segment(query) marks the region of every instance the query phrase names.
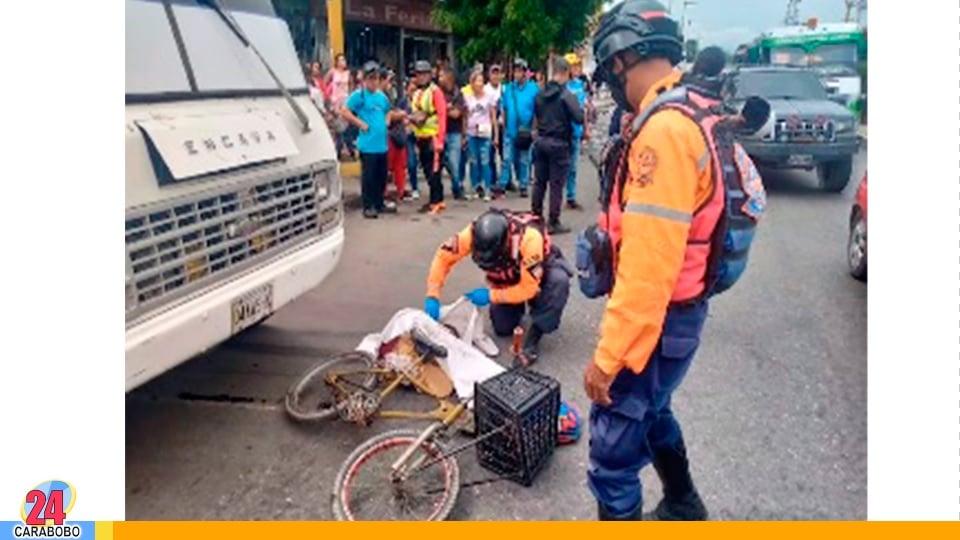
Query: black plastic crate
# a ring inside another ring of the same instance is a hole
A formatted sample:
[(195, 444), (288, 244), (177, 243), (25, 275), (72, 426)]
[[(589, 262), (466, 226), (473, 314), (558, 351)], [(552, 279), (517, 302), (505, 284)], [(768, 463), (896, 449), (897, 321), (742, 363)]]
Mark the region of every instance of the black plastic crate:
[(477, 443), (478, 462), (485, 468), (525, 486), (530, 486), (553, 454), (557, 442), (560, 399), (560, 385), (554, 378), (523, 368), (515, 368), (481, 383), (475, 386), (475, 420), (477, 437), (482, 437), (504, 425), (508, 426), (504, 430)]

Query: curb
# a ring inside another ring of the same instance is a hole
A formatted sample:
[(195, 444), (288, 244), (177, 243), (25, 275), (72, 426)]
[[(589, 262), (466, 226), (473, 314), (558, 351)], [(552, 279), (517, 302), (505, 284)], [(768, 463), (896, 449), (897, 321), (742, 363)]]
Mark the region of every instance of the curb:
[(359, 210), (363, 208), (362, 199), (360, 189), (360, 178), (353, 176), (344, 176), (340, 178), (342, 182), (341, 197), (344, 210)]

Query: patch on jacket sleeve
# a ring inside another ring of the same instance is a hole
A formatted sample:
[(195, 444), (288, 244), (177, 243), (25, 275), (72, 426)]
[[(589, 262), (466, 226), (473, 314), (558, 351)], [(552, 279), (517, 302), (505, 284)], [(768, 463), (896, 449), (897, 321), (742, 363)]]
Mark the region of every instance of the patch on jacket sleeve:
[(457, 235), (453, 235), (455, 236), (450, 237), (447, 241), (442, 244), (441, 249), (449, 252), (455, 254), (459, 254), (459, 239)]
[(658, 159), (655, 151), (649, 146), (645, 146), (636, 156), (631, 158), (629, 182), (643, 188), (653, 182), (653, 175), (657, 167)]

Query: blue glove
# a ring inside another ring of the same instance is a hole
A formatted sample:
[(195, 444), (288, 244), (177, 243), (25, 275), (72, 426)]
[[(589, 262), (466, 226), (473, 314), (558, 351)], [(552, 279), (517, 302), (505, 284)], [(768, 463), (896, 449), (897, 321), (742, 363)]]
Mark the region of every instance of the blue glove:
[(439, 320), (440, 314), (440, 303), (438, 299), (433, 297), (427, 297), (425, 301), (424, 308), (425, 312), (432, 318), (435, 320)]
[(482, 287), (468, 292), (464, 295), (468, 299), (477, 307), (484, 307), (490, 304), (490, 292), (488, 288)]

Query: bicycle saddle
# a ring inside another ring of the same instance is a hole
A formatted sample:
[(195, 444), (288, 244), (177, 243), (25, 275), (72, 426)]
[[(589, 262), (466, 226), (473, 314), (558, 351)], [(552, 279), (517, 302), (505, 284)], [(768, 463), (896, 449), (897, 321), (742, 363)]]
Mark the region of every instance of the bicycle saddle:
[(418, 351), (422, 354), (435, 357), (436, 358), (444, 358), (447, 356), (447, 352), (446, 348), (432, 341), (422, 330), (415, 328), (411, 333), (411, 337)]

